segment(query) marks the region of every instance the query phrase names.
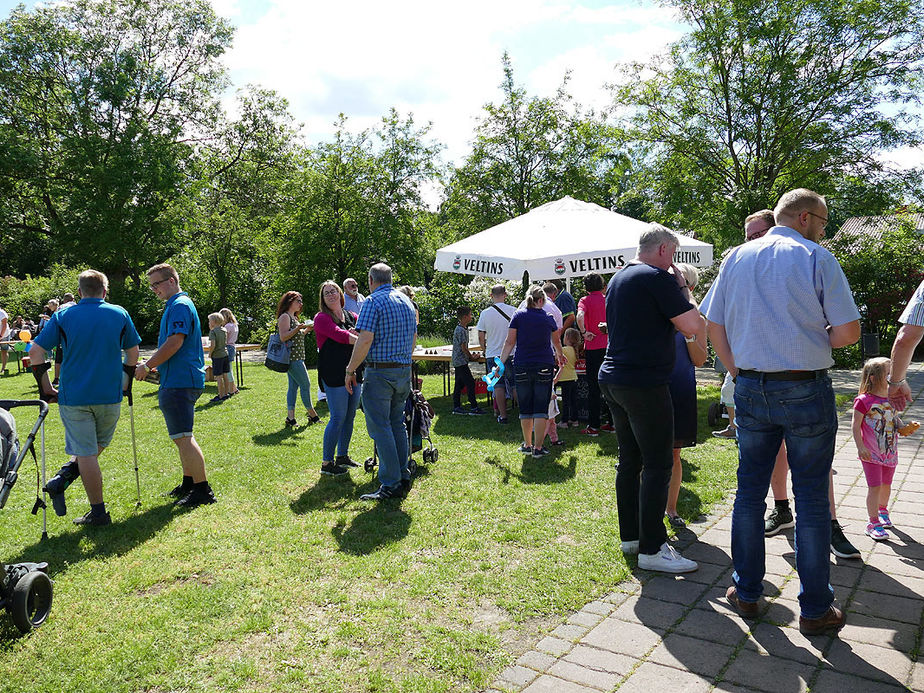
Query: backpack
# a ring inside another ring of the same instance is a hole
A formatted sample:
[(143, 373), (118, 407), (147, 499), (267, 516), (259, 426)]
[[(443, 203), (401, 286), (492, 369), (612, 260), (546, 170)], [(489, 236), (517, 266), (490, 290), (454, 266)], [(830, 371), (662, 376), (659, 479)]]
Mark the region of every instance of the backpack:
[(0, 408), (0, 481), (5, 477), (19, 454), (19, 443), (17, 437), (15, 418), (5, 409)]

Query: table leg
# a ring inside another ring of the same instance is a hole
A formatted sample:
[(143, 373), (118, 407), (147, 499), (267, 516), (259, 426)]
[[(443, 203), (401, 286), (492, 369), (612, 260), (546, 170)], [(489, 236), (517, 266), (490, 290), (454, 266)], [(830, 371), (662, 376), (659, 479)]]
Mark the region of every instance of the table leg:
[(241, 352), (235, 350), (235, 364), (237, 379), (237, 383), (238, 387), (242, 387), (244, 383), (243, 382), (243, 377), (242, 356)]

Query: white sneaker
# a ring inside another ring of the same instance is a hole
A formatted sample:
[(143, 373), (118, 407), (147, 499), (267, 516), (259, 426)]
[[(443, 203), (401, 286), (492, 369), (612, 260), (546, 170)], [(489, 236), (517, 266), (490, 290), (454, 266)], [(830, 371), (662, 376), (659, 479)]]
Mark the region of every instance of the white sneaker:
[(623, 553), (629, 555), (633, 555), (638, 554), (639, 550), (639, 543), (638, 539), (633, 541), (625, 541), (621, 542), (621, 549)]
[(638, 561), (638, 567), (647, 570), (671, 573), (684, 573), (694, 571), (698, 569), (698, 564), (694, 561), (684, 558), (671, 546), (665, 542), (661, 547), (659, 552), (651, 555), (647, 554), (639, 554)]

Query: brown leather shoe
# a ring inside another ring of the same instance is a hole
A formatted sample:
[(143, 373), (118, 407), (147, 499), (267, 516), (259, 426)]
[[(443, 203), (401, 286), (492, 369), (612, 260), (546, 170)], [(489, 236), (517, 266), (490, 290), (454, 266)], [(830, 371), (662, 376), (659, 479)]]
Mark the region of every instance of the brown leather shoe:
[(747, 602), (740, 600), (737, 594), (736, 585), (731, 585), (726, 592), (726, 598), (733, 608), (734, 607), (741, 617), (749, 619), (757, 618), (759, 614), (759, 606), (758, 602)]
[(800, 632), (804, 635), (820, 635), (830, 631), (837, 631), (845, 625), (846, 619), (845, 613), (832, 605), (825, 614), (817, 618), (809, 619), (800, 616), (799, 623)]

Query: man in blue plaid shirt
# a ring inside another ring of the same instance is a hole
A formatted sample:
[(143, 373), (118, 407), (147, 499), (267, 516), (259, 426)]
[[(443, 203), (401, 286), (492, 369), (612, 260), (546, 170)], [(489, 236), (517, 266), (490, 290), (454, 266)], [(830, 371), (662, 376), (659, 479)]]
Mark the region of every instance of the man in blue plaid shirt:
[(924, 281), (916, 290), (899, 318), (899, 322), (902, 326), (898, 332), (891, 355), (891, 370), (888, 378), (889, 398), (894, 406), (902, 411), (912, 400), (912, 394), (906, 379), (906, 372), (910, 364), (915, 349), (924, 336)]
[(410, 489), (408, 436), (404, 421), (404, 409), (411, 387), (411, 359), (416, 337), (416, 314), (410, 299), (392, 286), (392, 269), (383, 262), (370, 267), (368, 278), (370, 293), (366, 298), (357, 322), (358, 335), (345, 376), (345, 387), (351, 395), (356, 381), (356, 370), (365, 361), (362, 403), (369, 435), (374, 440), (379, 462), (378, 477), (381, 485), (377, 491), (360, 496), (364, 500), (381, 500), (404, 497)]

